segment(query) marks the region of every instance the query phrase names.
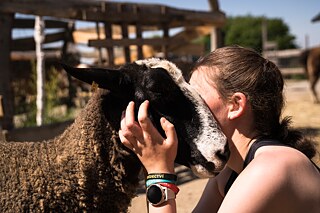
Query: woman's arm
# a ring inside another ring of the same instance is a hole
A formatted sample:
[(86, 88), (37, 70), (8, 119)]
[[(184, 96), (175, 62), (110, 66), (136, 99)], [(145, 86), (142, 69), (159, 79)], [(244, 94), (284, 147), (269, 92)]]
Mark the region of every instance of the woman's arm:
[(224, 198), (224, 189), (227, 182), (231, 174), (232, 170), (228, 167), (226, 167), (226, 168), (222, 170), (218, 176), (209, 179), (207, 184), (201, 197), (197, 205), (193, 211), (195, 213), (200, 212), (198, 213), (211, 212), (217, 212)]
[[(119, 136), (122, 143), (136, 154), (144, 166), (148, 173), (169, 173), (174, 174), (174, 162), (177, 153), (178, 141), (176, 133), (173, 124), (172, 124), (164, 118), (161, 118), (160, 122), (167, 138), (163, 138), (154, 126), (148, 117), (147, 109), (150, 102), (146, 101), (141, 104), (138, 113), (138, 122), (135, 121), (134, 110), (134, 103), (130, 102), (121, 120), (121, 129), (119, 132)], [(176, 204), (175, 199), (171, 199), (158, 206), (149, 205), (149, 212), (176, 212)]]

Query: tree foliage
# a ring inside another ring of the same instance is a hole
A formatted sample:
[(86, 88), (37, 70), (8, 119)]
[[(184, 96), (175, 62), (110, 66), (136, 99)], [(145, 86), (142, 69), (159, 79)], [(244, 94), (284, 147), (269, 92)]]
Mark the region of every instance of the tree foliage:
[(235, 44), (247, 47), (250, 47), (258, 51), (262, 51), (262, 23), (264, 19), (266, 22), (268, 35), (268, 41), (276, 42), (278, 50), (283, 49), (296, 48), (294, 41), (295, 37), (289, 33), (289, 28), (282, 20), (278, 18), (268, 19), (264, 17), (254, 17), (250, 15), (245, 16), (228, 17), (227, 23), (222, 30), (223, 32), (225, 45), (235, 45)]

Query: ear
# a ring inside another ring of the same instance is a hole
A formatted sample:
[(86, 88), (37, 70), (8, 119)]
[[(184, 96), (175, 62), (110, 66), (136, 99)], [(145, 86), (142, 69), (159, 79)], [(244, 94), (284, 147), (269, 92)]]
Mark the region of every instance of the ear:
[(239, 117), (244, 114), (247, 104), (247, 98), (244, 94), (240, 92), (237, 92), (233, 94), (230, 101), (229, 100), (228, 114), (228, 118), (230, 119), (234, 119)]
[(124, 74), (125, 73), (120, 71), (122, 70), (117, 70), (98, 68), (76, 68), (69, 66), (65, 64), (61, 64), (67, 73), (81, 81), (91, 84), (94, 82), (97, 83), (99, 88), (103, 88), (111, 91), (117, 93), (125, 94), (129, 92), (131, 88), (131, 82), (128, 76)]

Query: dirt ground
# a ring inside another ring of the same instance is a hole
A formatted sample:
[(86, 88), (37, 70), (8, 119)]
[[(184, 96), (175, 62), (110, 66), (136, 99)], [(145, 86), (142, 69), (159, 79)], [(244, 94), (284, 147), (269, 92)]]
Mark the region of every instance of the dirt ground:
[[(286, 93), (286, 107), (284, 112), (284, 116), (291, 116), (293, 123), (292, 125), (302, 131), (307, 135), (315, 139), (318, 144), (318, 149), (320, 153), (320, 104), (312, 104), (311, 97), (308, 87), (308, 82), (305, 80), (286, 80), (285, 95)], [(179, 185), (180, 191), (177, 197), (177, 208), (179, 213), (190, 213), (195, 206), (199, 199), (207, 181), (207, 179), (198, 179), (186, 169), (182, 167), (177, 167), (177, 173), (180, 181)], [(128, 210), (132, 213), (146, 213), (146, 202), (144, 193), (140, 193), (137, 197), (133, 199), (131, 208)], [(320, 164), (320, 159), (319, 156), (314, 159), (319, 166)], [(320, 96), (320, 83), (318, 83), (317, 90)], [(143, 192), (143, 189), (139, 190)]]

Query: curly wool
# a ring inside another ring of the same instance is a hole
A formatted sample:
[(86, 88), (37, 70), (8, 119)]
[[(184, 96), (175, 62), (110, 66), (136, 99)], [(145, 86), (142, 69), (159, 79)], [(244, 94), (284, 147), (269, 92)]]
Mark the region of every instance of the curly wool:
[(71, 126), (66, 129), (64, 133), (52, 140), (41, 142), (0, 142), (0, 206), (1, 212), (109, 212), (127, 212), (131, 199), (135, 196), (138, 183), (138, 177), (141, 166), (135, 155), (129, 153), (122, 145), (115, 130), (106, 119), (104, 101), (105, 91), (97, 91), (90, 100), (86, 107), (79, 115)]

